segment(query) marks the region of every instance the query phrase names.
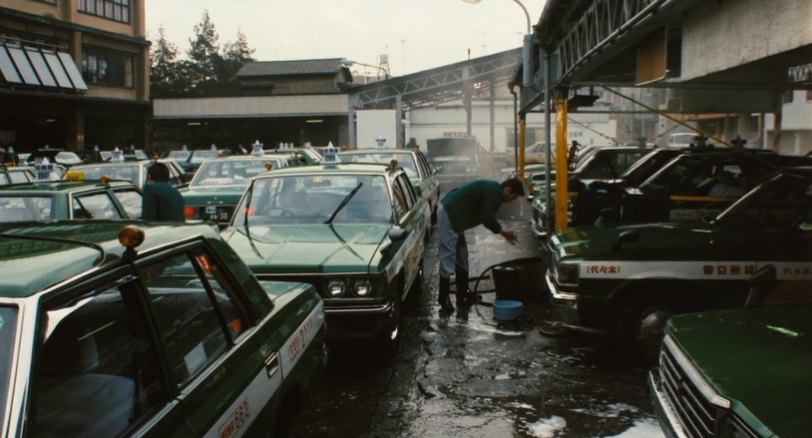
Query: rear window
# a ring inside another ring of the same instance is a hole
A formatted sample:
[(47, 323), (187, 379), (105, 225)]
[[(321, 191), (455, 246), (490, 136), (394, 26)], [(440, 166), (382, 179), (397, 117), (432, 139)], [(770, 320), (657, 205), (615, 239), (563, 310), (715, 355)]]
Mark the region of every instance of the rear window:
[(16, 307), (6, 306), (0, 306), (0, 404), (4, 404), (8, 393), (9, 381), (12, 357), (12, 352), (14, 348), (14, 342), (16, 329), (17, 311)]
[(52, 219), (52, 198), (43, 196), (38, 197), (30, 196), (4, 196), (0, 198), (0, 223), (23, 221), (42, 221)]
[(375, 153), (353, 153), (340, 155), (340, 162), (361, 163), (367, 163), (390, 164), (392, 160), (398, 160), (398, 166), (403, 168), (406, 172), (407, 176), (411, 179), (420, 180), (412, 153)]
[(281, 167), (279, 160), (275, 159), (266, 159), (264, 160), (224, 160), (210, 161), (202, 164), (200, 168), (195, 174), (194, 178), (190, 184), (191, 187), (206, 186), (247, 186), (252, 178), (259, 175), (267, 172), (266, 163), (270, 164), (274, 170)]

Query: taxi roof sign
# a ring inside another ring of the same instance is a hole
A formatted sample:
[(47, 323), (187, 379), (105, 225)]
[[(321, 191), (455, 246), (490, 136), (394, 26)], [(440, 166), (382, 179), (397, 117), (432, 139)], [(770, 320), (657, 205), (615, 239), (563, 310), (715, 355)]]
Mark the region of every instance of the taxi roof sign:
[(85, 173), (82, 171), (78, 171), (72, 170), (65, 173), (64, 178), (67, 181), (84, 181), (85, 179)]

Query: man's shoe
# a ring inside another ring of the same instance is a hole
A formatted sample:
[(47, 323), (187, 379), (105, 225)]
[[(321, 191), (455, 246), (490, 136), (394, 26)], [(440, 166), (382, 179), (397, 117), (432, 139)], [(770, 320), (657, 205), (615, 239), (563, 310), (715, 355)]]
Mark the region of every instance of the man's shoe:
[(446, 312), (453, 312), (454, 308), (451, 302), (450, 297), (450, 279), (446, 278), (440, 277), (439, 286), (439, 291), (438, 302), (442, 310)]

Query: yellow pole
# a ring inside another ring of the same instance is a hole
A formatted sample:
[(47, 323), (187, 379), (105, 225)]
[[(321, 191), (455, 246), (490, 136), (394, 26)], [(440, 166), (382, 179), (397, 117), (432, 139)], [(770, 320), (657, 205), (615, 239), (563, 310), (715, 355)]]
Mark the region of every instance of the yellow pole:
[(524, 116), (520, 116), (519, 125), (519, 134), (518, 157), (518, 166), (517, 164), (518, 177), (523, 186), (525, 182), (525, 129), (526, 125)]
[(567, 151), (567, 99), (560, 99), (555, 100), (556, 116), (556, 152), (555, 156), (556, 170), (556, 182), (555, 225), (556, 229), (567, 230), (567, 202), (568, 198)]

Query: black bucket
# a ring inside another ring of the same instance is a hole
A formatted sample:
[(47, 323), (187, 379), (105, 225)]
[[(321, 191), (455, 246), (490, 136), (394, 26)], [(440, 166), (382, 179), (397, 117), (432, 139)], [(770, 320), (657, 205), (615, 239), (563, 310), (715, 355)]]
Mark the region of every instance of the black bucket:
[(519, 300), (534, 299), (542, 297), (544, 289), (544, 263), (541, 257), (528, 258), (512, 260), (493, 267), (493, 278), (497, 300)]

